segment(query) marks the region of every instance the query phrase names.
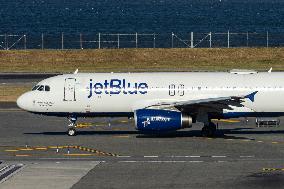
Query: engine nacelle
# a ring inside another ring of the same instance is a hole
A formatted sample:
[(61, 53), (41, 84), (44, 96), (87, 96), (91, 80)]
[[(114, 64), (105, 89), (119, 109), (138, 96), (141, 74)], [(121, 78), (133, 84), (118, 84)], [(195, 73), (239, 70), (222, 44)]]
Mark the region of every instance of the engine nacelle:
[(147, 109), (141, 109), (135, 111), (135, 116), (134, 114), (136, 128), (137, 130), (146, 131), (172, 131), (184, 128), (188, 128), (192, 126), (192, 117), (182, 113), (183, 112), (169, 110)]

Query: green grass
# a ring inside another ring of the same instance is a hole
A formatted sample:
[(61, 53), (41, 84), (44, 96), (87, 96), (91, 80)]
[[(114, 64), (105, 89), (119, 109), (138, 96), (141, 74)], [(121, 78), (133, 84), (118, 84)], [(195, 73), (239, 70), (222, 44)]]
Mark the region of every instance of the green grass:
[(244, 69), (267, 70), (271, 67), (275, 70), (279, 70), (284, 71), (284, 48), (237, 48), (223, 49), (214, 48), (212, 49), (119, 49), (73, 50), (30, 50), (0, 51), (0, 72), (64, 72), (62, 73), (72, 72), (78, 68), (80, 72), (112, 72), (159, 71), (226, 71), (232, 69)]

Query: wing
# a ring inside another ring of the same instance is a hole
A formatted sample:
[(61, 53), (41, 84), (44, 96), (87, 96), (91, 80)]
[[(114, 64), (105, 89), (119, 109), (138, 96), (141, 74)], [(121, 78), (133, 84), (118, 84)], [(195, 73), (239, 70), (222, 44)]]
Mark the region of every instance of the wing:
[(243, 107), (242, 102), (246, 101), (245, 100), (245, 99), (249, 99), (250, 101), (254, 102), (254, 100), (255, 94), (259, 91), (256, 91), (249, 94), (237, 96), (228, 96), (212, 98), (201, 99), (184, 101), (166, 102), (157, 102), (149, 103), (143, 108), (164, 108), (162, 109), (171, 108), (176, 108), (180, 110), (192, 112), (196, 112), (197, 110), (201, 108), (205, 109), (210, 112), (210, 111), (219, 112), (224, 110), (222, 109), (225, 109), (232, 110), (232, 106), (237, 107)]

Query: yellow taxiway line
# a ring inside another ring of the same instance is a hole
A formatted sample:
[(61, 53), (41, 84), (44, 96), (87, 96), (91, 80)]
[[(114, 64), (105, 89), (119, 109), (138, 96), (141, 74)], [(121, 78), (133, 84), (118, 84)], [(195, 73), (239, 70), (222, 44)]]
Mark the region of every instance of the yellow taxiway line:
[(242, 122), (240, 120), (236, 120), (222, 119), (210, 119), (213, 121), (222, 122), (233, 123), (237, 123)]
[(284, 171), (284, 168), (264, 168), (261, 170), (266, 171)]
[(8, 149), (3, 151), (10, 152), (18, 152), (20, 150), (16, 150)]
[(14, 156), (19, 157), (28, 157), (32, 155), (24, 154), (17, 154)]

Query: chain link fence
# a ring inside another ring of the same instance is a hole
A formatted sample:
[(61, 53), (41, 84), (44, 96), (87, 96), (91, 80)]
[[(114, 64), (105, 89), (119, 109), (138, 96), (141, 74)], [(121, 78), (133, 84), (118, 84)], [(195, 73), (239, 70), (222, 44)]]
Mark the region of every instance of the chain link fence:
[(38, 34), (28, 35), (30, 34), (16, 35), (6, 34), (0, 35), (0, 49), (4, 50), (19, 49), (95, 49), (104, 49), (108, 48), (112, 49), (117, 48), (220, 48), (243, 47), (280, 47), (284, 46), (284, 33), (253, 33), (249, 32), (241, 33), (235, 33), (229, 31), (222, 33), (215, 33), (211, 32), (205, 33), (195, 33), (197, 32), (181, 33), (161, 34), (149, 33), (115, 34), (99, 33), (95, 34), (91, 33), (83, 33), (71, 34), (67, 33), (53, 34)]

